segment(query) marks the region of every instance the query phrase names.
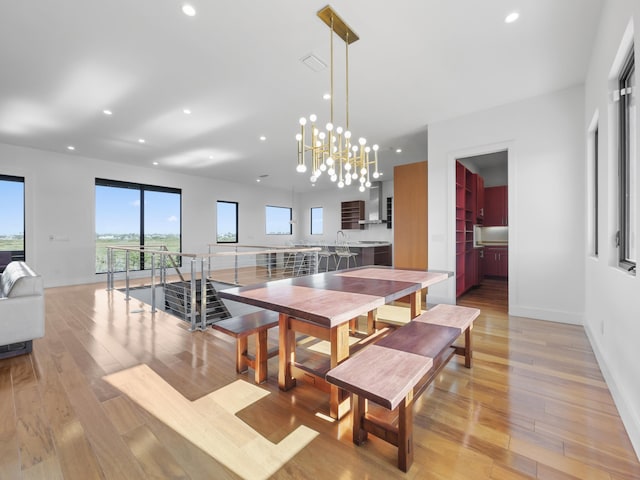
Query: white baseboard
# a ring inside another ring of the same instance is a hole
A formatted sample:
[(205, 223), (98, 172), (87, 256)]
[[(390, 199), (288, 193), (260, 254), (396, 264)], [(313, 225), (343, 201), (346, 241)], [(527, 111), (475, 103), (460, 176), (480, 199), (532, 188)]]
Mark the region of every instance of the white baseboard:
[[(613, 398), (615, 404), (639, 461), (640, 461), (640, 411), (638, 406), (634, 409), (634, 402), (627, 401), (624, 386), (621, 382), (617, 382), (615, 376), (608, 367), (606, 360), (599, 348), (598, 344), (595, 340), (596, 337), (587, 324), (585, 331), (589, 340), (606, 383)], [(623, 388), (620, 388), (621, 384)]]
[(567, 312), (526, 307), (510, 305), (509, 308), (509, 315), (555, 322), (577, 325), (583, 325), (583, 314), (579, 313)]

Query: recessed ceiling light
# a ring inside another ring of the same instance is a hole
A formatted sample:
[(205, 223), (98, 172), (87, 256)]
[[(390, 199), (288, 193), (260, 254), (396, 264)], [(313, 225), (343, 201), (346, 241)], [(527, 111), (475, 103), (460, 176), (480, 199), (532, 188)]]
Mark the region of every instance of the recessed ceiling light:
[(402, 149), (400, 148), (398, 148), (394, 151), (399, 154), (400, 153), (402, 153)]
[(263, 135), (258, 138), (262, 141), (266, 141), (266, 136)]
[(513, 12), (511, 13), (505, 17), (505, 23), (512, 23), (516, 21), (519, 17), (519, 13), (517, 12)]
[(139, 138), (138, 141), (139, 143), (143, 144), (145, 143), (145, 139), (141, 138)]
[(214, 158), (214, 156), (213, 155), (209, 155), (209, 159), (213, 160)]
[(185, 109), (187, 108), (183, 109), (183, 113), (187, 115), (190, 115), (192, 113), (190, 109)]
[(112, 111), (107, 109), (105, 109), (104, 111), (103, 109), (103, 114), (104, 114), (108, 116), (112, 115)]
[(71, 151), (74, 151), (75, 149), (76, 148), (72, 145), (68, 145), (70, 146), (67, 146), (67, 149)]
[(258, 182), (261, 182), (261, 179), (259, 178), (257, 178), (256, 181), (256, 182), (260, 183)]
[(331, 99), (331, 95), (330, 93), (326, 93), (323, 95), (323, 99), (326, 100), (327, 100)]
[(192, 5), (188, 4), (184, 4), (182, 7), (182, 12), (186, 15), (192, 17), (196, 15), (196, 11), (195, 9)]
[(159, 162), (155, 161), (154, 160), (153, 165), (158, 165), (158, 163)]

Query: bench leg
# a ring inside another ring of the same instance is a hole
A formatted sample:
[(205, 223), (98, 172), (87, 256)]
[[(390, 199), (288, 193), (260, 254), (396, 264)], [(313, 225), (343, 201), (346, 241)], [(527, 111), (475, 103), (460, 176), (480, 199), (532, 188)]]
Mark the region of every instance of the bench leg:
[(412, 464), (414, 455), (413, 450), (413, 404), (408, 397), (399, 404), (398, 444), (398, 468), (404, 472), (408, 471)]
[(352, 431), (353, 441), (356, 445), (360, 445), (367, 440), (367, 432), (363, 427), (363, 421), (367, 411), (367, 399), (353, 393), (352, 398), (353, 405), (352, 410)]
[(237, 373), (242, 373), (248, 370), (248, 366), (247, 358), (246, 356), (248, 352), (248, 341), (246, 336), (237, 338), (236, 343), (236, 369)]

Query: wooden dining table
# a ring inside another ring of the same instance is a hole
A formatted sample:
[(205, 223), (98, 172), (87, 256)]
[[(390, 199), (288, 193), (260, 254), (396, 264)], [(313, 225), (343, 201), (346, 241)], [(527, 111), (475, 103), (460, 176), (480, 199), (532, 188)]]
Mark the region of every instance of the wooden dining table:
[(324, 372), (313, 371), (296, 362), (296, 332), (330, 342), (330, 368), (335, 367), (349, 356), (349, 328), (359, 316), (367, 316), (367, 333), (373, 333), (375, 322), (376, 308), (408, 296), (412, 319), (421, 313), (421, 293), (424, 288), (449, 278), (452, 274), (444, 271), (425, 271), (398, 269), (390, 267), (367, 266), (285, 279), (220, 290), (219, 297), (279, 312), (279, 358), (278, 381), (281, 390), (289, 390), (295, 386), (296, 381), (292, 373), (293, 369), (301, 370), (317, 386), (330, 394), (330, 416), (337, 419), (341, 418), (350, 408), (346, 392), (324, 381)]

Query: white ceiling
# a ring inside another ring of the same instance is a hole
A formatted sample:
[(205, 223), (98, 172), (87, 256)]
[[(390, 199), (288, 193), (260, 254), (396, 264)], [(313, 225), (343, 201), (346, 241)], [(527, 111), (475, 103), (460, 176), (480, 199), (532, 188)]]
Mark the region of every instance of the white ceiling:
[[(245, 183), (254, 182), (259, 175), (268, 175), (261, 184), (301, 191), (309, 187), (308, 174), (295, 174), (297, 119), (315, 112), (323, 123), (329, 119), (329, 103), (321, 98), (329, 89), (329, 69), (317, 74), (299, 61), (311, 52), (329, 64), (329, 29), (315, 14), (328, 3), (324, 0), (190, 0), (199, 14), (190, 18), (181, 13), (182, 0), (3, 0), (0, 4), (0, 142), (144, 166), (159, 162), (158, 168)], [(428, 124), (582, 83), (585, 76), (602, 0), (335, 0), (330, 4), (361, 38), (350, 46), (350, 126), (356, 137), (362, 136), (381, 146), (381, 170), (391, 179), (393, 165), (426, 159), (426, 129)], [(344, 43), (336, 37), (336, 123), (344, 124)], [(515, 9), (521, 18), (511, 25), (503, 22), (506, 15)], [(321, 178), (316, 188), (331, 188), (327, 178)], [(104, 108), (114, 111), (110, 117), (102, 113)]]

